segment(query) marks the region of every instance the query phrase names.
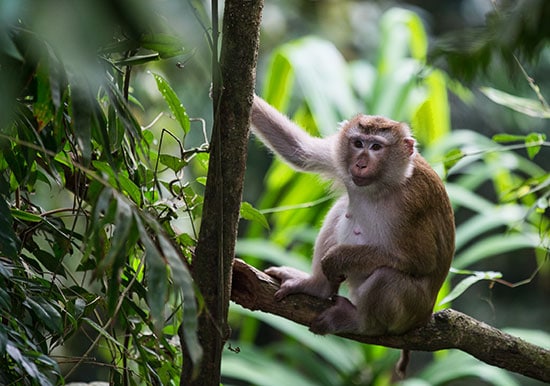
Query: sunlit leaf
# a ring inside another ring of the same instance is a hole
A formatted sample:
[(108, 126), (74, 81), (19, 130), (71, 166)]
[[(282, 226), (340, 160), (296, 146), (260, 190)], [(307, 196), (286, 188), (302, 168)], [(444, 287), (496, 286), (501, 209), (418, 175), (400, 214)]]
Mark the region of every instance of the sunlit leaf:
[(516, 96), (507, 93), (490, 87), (482, 87), (481, 92), (494, 102), (524, 114), (538, 118), (550, 118), (550, 111), (547, 107), (542, 105), (540, 101)]
[(264, 228), (269, 229), (269, 225), (264, 215), (250, 204), (251, 203), (246, 202), (242, 202), (240, 210), (240, 214), (242, 218), (247, 219), (245, 220), (255, 221), (261, 224)]
[(444, 164), (445, 169), (446, 173), (464, 157), (466, 155), (459, 149), (454, 149), (450, 151), (445, 155)]
[(451, 302), (452, 301), (461, 295), (469, 288), (474, 284), (482, 280), (487, 280), (491, 281), (497, 279), (502, 278), (502, 274), (499, 272), (486, 271), (488, 272), (472, 272), (473, 276), (469, 276), (458, 283), (453, 289), (445, 298), (440, 301), (440, 305)]
[(525, 137), (525, 144), (527, 147), (527, 152), (530, 159), (532, 159), (538, 154), (540, 150), (542, 145), (546, 139), (546, 135), (545, 134), (537, 133), (531, 133)]
[(501, 133), (502, 134), (497, 134), (492, 137), (492, 140), (499, 143), (507, 143), (511, 142), (524, 141), (526, 136), (522, 135), (517, 135)]

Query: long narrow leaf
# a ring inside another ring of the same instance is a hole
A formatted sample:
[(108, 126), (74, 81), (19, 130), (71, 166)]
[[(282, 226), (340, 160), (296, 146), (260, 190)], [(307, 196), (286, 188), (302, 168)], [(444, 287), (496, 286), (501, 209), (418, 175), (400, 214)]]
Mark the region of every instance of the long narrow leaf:
[(155, 80), (157, 84), (158, 89), (169, 107), (176, 120), (184, 131), (184, 135), (188, 133), (190, 129), (190, 122), (185, 108), (175, 92), (164, 78), (158, 74), (154, 73), (151, 73)]

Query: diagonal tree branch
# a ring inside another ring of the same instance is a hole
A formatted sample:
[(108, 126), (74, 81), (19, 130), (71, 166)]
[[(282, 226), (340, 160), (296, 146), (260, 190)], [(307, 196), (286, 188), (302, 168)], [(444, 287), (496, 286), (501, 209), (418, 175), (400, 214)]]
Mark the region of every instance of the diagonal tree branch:
[[(434, 314), (427, 325), (400, 336), (385, 336), (371, 337), (362, 335), (342, 334), (342, 337), (365, 343), (419, 351), (434, 351), (454, 348), (466, 352), (484, 362), (496, 366), (542, 381), (550, 382), (550, 351), (529, 343), (452, 309), (448, 309)], [(331, 305), (331, 301), (301, 294), (290, 296), (280, 301), (274, 301), (274, 293), (280, 286), (273, 278), (236, 258), (233, 268), (233, 283), (231, 299), (242, 306), (251, 310), (258, 310), (278, 315), (303, 325), (309, 326), (312, 320), (322, 311)]]

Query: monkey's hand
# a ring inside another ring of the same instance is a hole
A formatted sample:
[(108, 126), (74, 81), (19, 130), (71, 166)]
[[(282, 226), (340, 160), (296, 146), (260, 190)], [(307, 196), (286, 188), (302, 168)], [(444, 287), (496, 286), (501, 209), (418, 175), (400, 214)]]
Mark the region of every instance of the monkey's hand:
[(321, 264), (322, 270), (324, 274), (330, 283), (335, 284), (339, 284), (345, 280), (347, 276), (344, 271), (343, 258), (338, 247), (335, 247), (330, 249), (327, 253), (321, 260)]
[(275, 299), (280, 300), (289, 295), (297, 293), (302, 293), (323, 298), (328, 298), (335, 293), (334, 287), (324, 279), (317, 278), (297, 269), (291, 267), (284, 266), (280, 267), (271, 267), (265, 270), (267, 274), (281, 281), (280, 288), (275, 294)]

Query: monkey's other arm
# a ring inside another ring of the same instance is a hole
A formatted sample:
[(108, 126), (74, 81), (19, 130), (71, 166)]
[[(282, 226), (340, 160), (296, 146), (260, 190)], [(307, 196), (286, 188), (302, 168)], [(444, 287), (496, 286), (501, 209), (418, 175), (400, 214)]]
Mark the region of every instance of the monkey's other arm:
[(305, 171), (320, 173), (330, 176), (335, 176), (334, 160), (332, 159), (333, 149), (333, 142), (332, 137), (324, 138), (313, 137), (296, 125), (286, 117), (258, 96), (255, 96), (251, 112), (251, 120), (253, 132), (272, 150), (278, 154), (295, 168)]

